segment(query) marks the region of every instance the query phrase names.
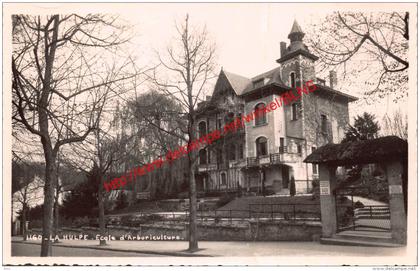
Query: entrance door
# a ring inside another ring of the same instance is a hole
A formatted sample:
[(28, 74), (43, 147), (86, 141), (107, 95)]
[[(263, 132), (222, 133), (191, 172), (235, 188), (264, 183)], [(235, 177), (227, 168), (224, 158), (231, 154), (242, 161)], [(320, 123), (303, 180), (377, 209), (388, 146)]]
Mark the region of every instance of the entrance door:
[(289, 188), (289, 168), (287, 166), (283, 166), (282, 169), (282, 178), (283, 188)]

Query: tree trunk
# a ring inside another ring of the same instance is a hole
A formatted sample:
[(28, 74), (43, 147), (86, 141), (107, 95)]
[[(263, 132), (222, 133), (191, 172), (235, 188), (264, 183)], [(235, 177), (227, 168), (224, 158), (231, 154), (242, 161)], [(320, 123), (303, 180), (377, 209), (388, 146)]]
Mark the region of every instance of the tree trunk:
[(189, 161), (189, 177), (190, 181), (189, 185), (190, 187), (190, 205), (189, 210), (190, 208), (189, 219), (189, 251), (194, 252), (198, 250), (197, 229), (196, 221), (197, 211), (197, 197), (196, 193), (195, 170), (195, 160), (194, 153), (190, 152), (188, 155)]
[[(197, 213), (197, 197), (195, 175), (195, 170), (196, 160), (197, 156), (195, 151), (189, 151), (188, 154), (189, 176), (189, 193), (190, 203), (189, 210), (190, 208), (189, 219), (189, 251), (194, 252), (198, 250), (197, 229), (196, 221)], [(193, 113), (193, 109), (191, 106), (189, 115), (188, 138), (189, 136), (188, 145), (195, 140), (194, 119)], [(193, 98), (190, 95), (189, 98)]]
[[(59, 196), (59, 190), (57, 185), (56, 190), (54, 204), (54, 236), (59, 234), (59, 202), (58, 204)], [(54, 242), (57, 243), (59, 242), (59, 240), (54, 238)], [(58, 182), (58, 177), (57, 180)]]
[(41, 248), (41, 257), (45, 257), (50, 256), (51, 252), (51, 245), (50, 238), (52, 234), (53, 218), (54, 196), (54, 189), (56, 182), (57, 175), (55, 163), (55, 157), (47, 151), (46, 155), (46, 174), (44, 190), (43, 220), (43, 230)]
[[(57, 41), (59, 21), (59, 15), (53, 15), (53, 25), (52, 34), (49, 52), (45, 57), (45, 72), (41, 94), (38, 107), (39, 127), (46, 165), (44, 192), (43, 219), (43, 234), (41, 246), (41, 257), (46, 257), (50, 255), (51, 249), (50, 251), (51, 244), (50, 239), (52, 232), (53, 217), (54, 197), (54, 189), (57, 182), (57, 178), (58, 174), (56, 164), (56, 155), (58, 150), (53, 149), (50, 136), (48, 116), (46, 109), (48, 106), (48, 99), (50, 98), (53, 66), (55, 58), (55, 53), (57, 46)], [(45, 38), (48, 43), (48, 29), (45, 29)]]
[[(98, 198), (99, 218), (99, 225), (100, 235), (104, 237), (105, 237), (106, 233), (105, 223), (104, 204), (104, 200), (103, 181), (102, 174), (99, 175), (101, 176), (97, 176), (100, 178), (98, 193)], [(104, 240), (100, 240), (100, 246), (102, 246), (106, 245), (106, 241)]]
[(22, 230), (23, 240), (25, 241), (27, 240), (27, 236), (26, 221), (27, 205), (24, 203), (22, 207), (22, 228), (21, 226)]

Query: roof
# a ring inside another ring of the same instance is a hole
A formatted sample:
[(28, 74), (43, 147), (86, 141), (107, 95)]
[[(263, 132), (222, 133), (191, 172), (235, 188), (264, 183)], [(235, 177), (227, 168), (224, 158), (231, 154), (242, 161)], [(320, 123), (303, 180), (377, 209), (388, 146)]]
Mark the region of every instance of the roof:
[(338, 95), (346, 98), (351, 102), (358, 100), (358, 98), (356, 97), (345, 93), (334, 89), (325, 85), (319, 84), (315, 84), (317, 87), (323, 91), (328, 92), (334, 95)]
[(302, 29), (298, 23), (296, 19), (295, 19), (291, 30), (289, 34), (289, 35), (293, 33), (303, 33), (303, 30)]
[(408, 155), (408, 145), (407, 141), (395, 136), (380, 137), (382, 138), (337, 144), (328, 144), (317, 149), (311, 154), (305, 158), (304, 162), (309, 163), (317, 164), (346, 165), (364, 164), (381, 162), (395, 160), (406, 159)]
[(250, 85), (252, 85), (252, 80), (243, 76), (228, 72), (223, 70), (222, 72), (224, 73), (230, 84), (234, 90), (237, 95), (242, 95), (243, 91)]
[[(261, 79), (268, 79), (266, 80), (268, 81), (264, 82), (264, 86), (272, 85), (276, 85), (288, 89), (290, 88), (281, 80), (279, 67), (274, 68), (268, 71), (258, 75), (252, 78), (252, 83)], [(255, 88), (253, 84), (249, 84), (246, 89), (242, 92), (242, 95), (245, 95), (251, 93), (255, 90), (259, 89), (261, 87)]]
[(306, 46), (302, 43), (300, 45), (304, 47), (305, 48), (300, 48), (300, 46), (298, 45), (299, 48), (297, 49), (292, 50), (292, 48), (290, 48), (290, 45), (286, 50), (285, 55), (284, 55), (277, 60), (275, 60), (279, 63), (281, 63), (290, 59), (298, 55), (303, 55), (315, 61), (319, 59), (319, 57), (309, 52)]
[[(288, 86), (281, 80), (280, 75), (279, 67), (277, 67), (265, 72), (251, 78), (249, 78), (233, 73), (223, 70), (222, 73), (224, 73), (227, 79), (238, 96), (242, 96), (250, 94), (262, 87), (264, 87), (272, 85), (283, 88), (286, 90), (292, 89)], [(346, 98), (351, 102), (355, 101), (359, 98), (345, 93), (334, 89), (324, 85), (316, 84), (317, 87), (327, 93), (340, 96)], [(260, 80), (261, 79), (267, 79), (264, 83), (264, 85), (256, 88), (254, 87), (253, 82)]]

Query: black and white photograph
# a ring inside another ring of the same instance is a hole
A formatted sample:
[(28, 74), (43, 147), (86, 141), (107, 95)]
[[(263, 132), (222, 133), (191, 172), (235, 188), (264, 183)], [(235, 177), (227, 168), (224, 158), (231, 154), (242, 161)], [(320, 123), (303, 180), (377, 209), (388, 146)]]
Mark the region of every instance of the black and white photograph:
[(418, 264), (417, 115), (418, 111), (417, 40), (417, 3), (247, 3), (243, 2), (123, 3), (22, 3), (3, 3), (3, 216), (3, 265), (149, 265), (313, 266), (403, 266), (407, 269)]

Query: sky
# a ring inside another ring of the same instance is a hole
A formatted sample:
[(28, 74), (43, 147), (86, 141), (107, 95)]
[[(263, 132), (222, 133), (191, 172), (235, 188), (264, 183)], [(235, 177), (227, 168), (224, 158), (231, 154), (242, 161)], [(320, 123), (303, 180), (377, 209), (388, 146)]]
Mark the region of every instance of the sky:
[[(116, 11), (121, 12), (123, 18), (134, 26), (135, 34), (132, 45), (138, 58), (139, 65), (146, 66), (156, 62), (156, 51), (162, 51), (170, 44), (176, 34), (175, 24), (184, 19), (186, 14), (189, 14), (191, 25), (200, 27), (205, 26), (210, 36), (216, 45), (217, 62), (217, 73), (221, 68), (231, 72), (248, 77), (252, 77), (278, 66), (275, 60), (280, 57), (280, 41), (290, 42), (287, 38), (295, 18), (305, 31), (312, 22), (318, 22), (327, 14), (337, 10), (335, 6), (319, 4), (308, 9), (306, 4), (278, 3), (214, 3), (210, 4), (200, 3), (185, 3), (183, 4), (138, 4), (128, 8)], [(397, 109), (402, 109), (403, 113), (407, 107), (405, 101), (396, 104), (390, 99), (385, 98), (378, 103), (367, 105), (363, 100), (350, 105), (350, 114), (351, 118), (366, 111), (375, 114), (380, 120), (386, 112), (390, 113)], [(339, 81), (338, 90), (360, 97), (362, 96), (363, 89), (353, 87), (345, 81)], [(369, 9), (374, 10), (371, 5)], [(379, 8), (380, 4), (374, 7)]]
[[(174, 23), (183, 19), (188, 12), (191, 24), (201, 26), (205, 25), (211, 38), (216, 43), (217, 55), (216, 63), (218, 72), (221, 68), (234, 73), (249, 77), (257, 75), (277, 66), (275, 60), (279, 58), (280, 52), (279, 45), (280, 41), (288, 41), (287, 37), (295, 18), (305, 31), (312, 22), (318, 22), (326, 15), (336, 11), (359, 11), (366, 12), (389, 11), (415, 11), (415, 4), (392, 3), (245, 3), (101, 3), (16, 3), (8, 5), (13, 7), (4, 11), (6, 18), (9, 12), (23, 14), (27, 13), (48, 14), (56, 13), (60, 14), (74, 12), (82, 15), (88, 13), (106, 13), (117, 14), (132, 25), (135, 33), (129, 50), (137, 56), (139, 67), (156, 64), (156, 50), (160, 51), (170, 44), (176, 32)], [(360, 102), (350, 105), (350, 116), (360, 114), (366, 111), (376, 114), (379, 118), (385, 113), (400, 109), (407, 111), (406, 100), (396, 105), (389, 99), (383, 99), (379, 103), (370, 105)], [(364, 89), (352, 87), (346, 82), (339, 82), (339, 90), (360, 97)]]

